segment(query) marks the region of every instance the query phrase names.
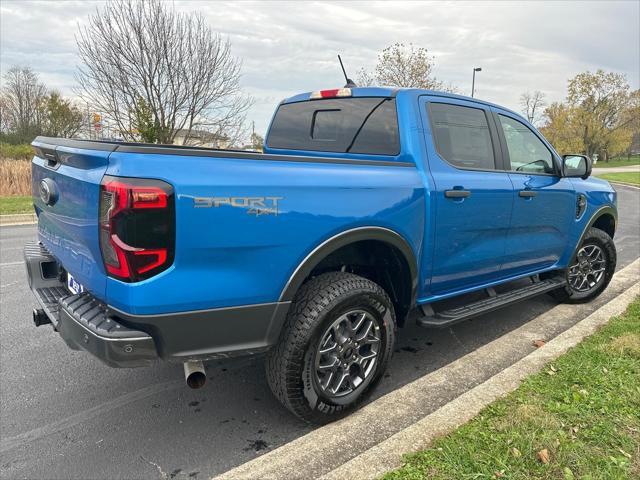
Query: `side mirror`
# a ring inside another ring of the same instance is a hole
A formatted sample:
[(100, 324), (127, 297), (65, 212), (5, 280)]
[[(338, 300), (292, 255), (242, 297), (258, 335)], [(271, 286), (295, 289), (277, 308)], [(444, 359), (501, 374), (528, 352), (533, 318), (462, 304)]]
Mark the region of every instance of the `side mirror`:
[(591, 175), (592, 169), (592, 162), (589, 156), (577, 154), (563, 155), (563, 177), (570, 177), (586, 179)]

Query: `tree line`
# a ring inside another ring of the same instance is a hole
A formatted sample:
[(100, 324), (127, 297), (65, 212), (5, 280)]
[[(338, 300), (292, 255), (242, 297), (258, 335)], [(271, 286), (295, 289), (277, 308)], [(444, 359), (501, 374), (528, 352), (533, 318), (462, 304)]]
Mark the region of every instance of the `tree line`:
[[(185, 145), (212, 144), (238, 145), (245, 136), (246, 113), (252, 104), (252, 98), (240, 91), (241, 61), (232, 55), (229, 40), (212, 31), (200, 14), (176, 12), (173, 6), (160, 0), (113, 0), (97, 10), (78, 31), (76, 39), (80, 64), (76, 76), (75, 97), (86, 107), (84, 114), (77, 104), (46, 88), (40, 81), (37, 74), (27, 67), (14, 67), (7, 72), (0, 99), (0, 130), (3, 140), (14, 143), (29, 142), (37, 135), (67, 136), (92, 135), (92, 123), (96, 130), (104, 123), (112, 126), (112, 135), (123, 140), (171, 144), (178, 140)], [(258, 139), (253, 134), (250, 139), (254, 144)], [(93, 123), (91, 118), (93, 111), (97, 116)]]
[(540, 91), (526, 92), (521, 96), (522, 112), (530, 122), (537, 125), (548, 140), (560, 153), (583, 153), (591, 157), (595, 155), (606, 162), (611, 157), (623, 154), (640, 153), (640, 90), (631, 90), (625, 76), (618, 73), (599, 70), (595, 72), (583, 72), (568, 81), (566, 99), (546, 105), (544, 94)]
[[(597, 155), (606, 162), (611, 157), (623, 154), (640, 153), (640, 90), (632, 90), (625, 76), (619, 73), (598, 70), (594, 72), (583, 72), (568, 80), (566, 97), (564, 101), (547, 104), (545, 95), (542, 91), (524, 92), (520, 98), (521, 113), (528, 121), (538, 127), (560, 154), (581, 153), (591, 156)], [(439, 80), (434, 73), (435, 61), (426, 48), (397, 43), (385, 48), (379, 55), (374, 70), (361, 69), (356, 81), (362, 86), (380, 85), (421, 88), (458, 93), (458, 88)]]
[(83, 126), (84, 117), (80, 109), (71, 100), (63, 98), (59, 92), (47, 88), (39, 79), (38, 75), (30, 68), (15, 66), (8, 70), (4, 77), (4, 87), (0, 96), (0, 140), (13, 144), (30, 143), (36, 135), (72, 137), (77, 135)]

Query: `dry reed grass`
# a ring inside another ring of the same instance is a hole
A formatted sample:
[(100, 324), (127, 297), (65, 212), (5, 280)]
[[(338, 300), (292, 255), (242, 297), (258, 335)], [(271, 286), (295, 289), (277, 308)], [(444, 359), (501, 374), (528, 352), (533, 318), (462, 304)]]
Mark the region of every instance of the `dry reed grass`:
[(26, 160), (0, 159), (0, 196), (31, 195), (31, 162)]

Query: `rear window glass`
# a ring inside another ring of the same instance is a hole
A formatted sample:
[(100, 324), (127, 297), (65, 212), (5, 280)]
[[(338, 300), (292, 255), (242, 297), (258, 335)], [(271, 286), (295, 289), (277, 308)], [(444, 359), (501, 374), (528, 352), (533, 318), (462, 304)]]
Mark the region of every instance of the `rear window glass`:
[(492, 141), (486, 116), (484, 111), (480, 109), (440, 103), (431, 103), (430, 110), (432, 119), (435, 143), (439, 153), (446, 161), (457, 167), (490, 170), (495, 169), (495, 161)]
[(372, 97), (316, 100), (280, 105), (272, 124), (267, 141), (270, 148), (385, 155), (397, 155), (400, 149), (395, 99)]

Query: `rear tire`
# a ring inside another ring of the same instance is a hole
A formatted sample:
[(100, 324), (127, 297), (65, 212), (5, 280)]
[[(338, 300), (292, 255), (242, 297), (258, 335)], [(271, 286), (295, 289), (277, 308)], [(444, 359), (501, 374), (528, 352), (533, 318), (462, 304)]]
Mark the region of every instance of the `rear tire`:
[(567, 279), (566, 287), (551, 292), (552, 296), (560, 302), (569, 303), (586, 303), (600, 295), (606, 288), (611, 280), (615, 271), (617, 256), (615, 245), (611, 237), (604, 231), (594, 228), (589, 228), (582, 242), (577, 249), (565, 274)]
[(267, 379), (273, 393), (288, 410), (306, 422), (317, 424), (326, 424), (342, 417), (354, 410), (367, 396), (385, 371), (393, 351), (395, 340), (395, 313), (389, 297), (379, 285), (365, 278), (345, 272), (331, 272), (316, 277), (304, 284), (294, 298), (278, 343), (267, 355), (266, 366)]

